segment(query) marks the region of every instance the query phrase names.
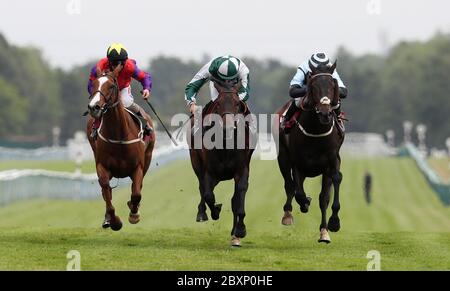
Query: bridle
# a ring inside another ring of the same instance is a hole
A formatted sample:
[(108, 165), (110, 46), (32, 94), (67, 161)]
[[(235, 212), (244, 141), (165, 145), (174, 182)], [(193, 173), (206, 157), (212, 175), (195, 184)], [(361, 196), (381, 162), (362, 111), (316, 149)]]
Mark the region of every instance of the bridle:
[(102, 114), (105, 114), (108, 110), (117, 106), (120, 102), (120, 98), (115, 102), (111, 104), (111, 102), (113, 94), (116, 94), (118, 97), (119, 91), (118, 83), (117, 78), (116, 78), (112, 75), (109, 73), (103, 73), (101, 77), (106, 77), (112, 80), (113, 84), (110, 91), (110, 93), (107, 97), (102, 91), (98, 90), (92, 92), (89, 98), (90, 99), (97, 93), (99, 93), (105, 100), (105, 104), (101, 107), (100, 111), (101, 109)]
[[(319, 73), (311, 76), (308, 80), (308, 90), (307, 94), (303, 98), (300, 104), (302, 110), (306, 111), (310, 111), (315, 110), (316, 114), (320, 113), (316, 103), (313, 108), (309, 109), (305, 109), (304, 104), (307, 99), (309, 100), (309, 96), (311, 96), (311, 92), (312, 88), (311, 83), (315, 78), (322, 76), (326, 76), (332, 78), (335, 85), (335, 93), (334, 91), (335, 96), (334, 97), (338, 96), (338, 88), (337, 81), (333, 79), (332, 74), (328, 73)], [(298, 120), (296, 122), (301, 132), (306, 136), (314, 138), (318, 138), (325, 137), (331, 134), (333, 131), (335, 123), (334, 118), (332, 118), (332, 122), (331, 126), (329, 130), (325, 132), (317, 134), (310, 133), (302, 126)], [(320, 104), (330, 104), (331, 106), (331, 110), (337, 109), (340, 105), (339, 101), (335, 106), (331, 105), (331, 100), (325, 96), (320, 99)]]
[[(212, 81), (216, 83), (223, 88), (220, 92), (218, 97), (214, 102), (212, 105), (210, 110), (209, 111), (208, 109), (209, 113), (215, 112), (214, 111), (218, 104), (219, 106), (219, 100), (226, 94), (235, 94), (238, 96), (237, 91), (233, 88), (239, 84), (241, 82), (237, 82), (234, 86), (226, 84), (223, 82), (217, 79), (213, 78), (211, 78)], [(240, 105), (241, 105), (243, 110), (241, 113), (244, 114), (248, 109), (247, 104), (238, 97), (239, 101)], [(222, 117), (227, 114), (235, 114), (231, 112), (224, 112), (221, 117)]]
[[(105, 100), (105, 104), (101, 108), (102, 115), (108, 112), (108, 110), (113, 108), (117, 106), (121, 102), (119, 96), (119, 90), (117, 78), (109, 73), (103, 73), (101, 77), (106, 77), (112, 80), (114, 84), (109, 88), (111, 89), (109, 95), (107, 96), (99, 90), (92, 92), (90, 99), (98, 92)], [(140, 130), (136, 139), (128, 140), (116, 140), (107, 138), (102, 135), (101, 130), (103, 123), (103, 117), (102, 117), (99, 128), (97, 129), (98, 135), (104, 142), (113, 144), (128, 145), (140, 142), (144, 144), (143, 137), (143, 126), (140, 122)], [(117, 101), (113, 103), (111, 101), (113, 96), (118, 96)], [(133, 115), (135, 114), (125, 108), (129, 112)]]
[[(309, 77), (308, 82), (308, 91), (307, 93), (300, 103), (301, 109), (305, 111), (310, 111), (314, 110), (318, 115), (319, 111), (316, 104), (315, 104), (313, 108), (307, 109), (309, 108), (305, 108), (305, 100), (310, 100), (311, 92), (312, 88), (311, 84), (313, 80), (317, 78), (317, 77), (324, 76), (330, 77), (333, 81), (335, 86), (334, 98), (339, 94), (338, 91), (338, 85), (336, 80), (334, 80), (332, 74), (328, 73), (317, 73), (319, 74), (312, 75)], [(326, 96), (321, 98), (320, 102), (321, 104), (325, 104), (329, 102), (329, 104), (331, 104), (331, 110), (333, 110), (339, 108), (340, 104), (339, 100), (336, 105), (332, 105), (331, 103), (332, 101)]]

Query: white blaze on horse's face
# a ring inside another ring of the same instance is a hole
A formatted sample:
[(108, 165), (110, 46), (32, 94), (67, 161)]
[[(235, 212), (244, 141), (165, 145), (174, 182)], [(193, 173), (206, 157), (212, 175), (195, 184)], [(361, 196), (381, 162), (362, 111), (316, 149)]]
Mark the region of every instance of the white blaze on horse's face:
[[(89, 105), (89, 106), (93, 108), (100, 100), (100, 92), (97, 92), (93, 97)], [(97, 90), (97, 91), (101, 91), (102, 87), (108, 80), (109, 79), (105, 76), (98, 78), (99, 86)]]
[(329, 105), (331, 104), (331, 100), (326, 96), (325, 96), (320, 99), (320, 103), (323, 105)]

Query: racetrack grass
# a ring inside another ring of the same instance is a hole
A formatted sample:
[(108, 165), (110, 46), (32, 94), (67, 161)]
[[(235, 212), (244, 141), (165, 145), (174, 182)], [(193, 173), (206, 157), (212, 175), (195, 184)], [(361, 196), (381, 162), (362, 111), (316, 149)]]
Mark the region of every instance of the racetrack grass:
[(16, 229), (2, 230), (0, 270), (64, 270), (68, 262), (66, 255), (69, 250), (78, 250), (81, 255), (81, 270), (366, 270), (367, 261), (366, 255), (369, 250), (378, 250), (381, 254), (381, 270), (450, 270), (450, 257), (449, 253), (450, 237), (447, 233), (417, 233), (407, 232), (385, 233), (344, 231), (333, 236), (335, 241), (328, 245), (316, 243), (317, 233), (313, 231), (294, 228), (278, 232), (253, 231), (245, 240), (245, 246), (240, 248), (232, 248), (226, 245), (222, 237), (229, 232), (221, 228), (203, 226), (198, 229), (187, 228), (150, 230), (139, 228), (128, 229), (115, 233), (98, 229), (75, 228), (55, 229)]
[[(295, 226), (287, 227), (281, 225), (282, 208), (285, 198), (282, 179), (275, 161), (252, 161), (251, 177), (246, 206), (246, 222), (248, 235), (242, 242), (244, 247), (236, 249), (228, 246), (232, 219), (230, 202), (233, 186), (231, 182), (224, 182), (217, 187), (216, 196), (217, 201), (224, 204), (220, 220), (196, 224), (195, 219), (199, 197), (197, 181), (188, 161), (177, 162), (152, 173), (146, 177), (141, 205), (141, 222), (135, 226), (128, 223), (126, 202), (129, 198), (129, 189), (115, 190), (114, 205), (125, 226), (119, 233), (100, 229), (105, 207), (101, 197), (94, 201), (47, 201), (43, 200), (20, 202), (0, 209), (0, 269), (19, 270), (65, 269), (67, 262), (66, 255), (69, 250), (78, 250), (81, 254), (81, 266), (83, 270), (326, 270), (365, 270), (368, 262), (366, 255), (369, 250), (378, 250), (381, 254), (381, 269), (386, 270), (450, 270), (450, 209), (443, 206), (420, 174), (412, 160), (405, 158), (353, 159), (346, 157), (343, 164), (344, 180), (341, 189), (341, 232), (331, 234), (332, 244), (326, 245), (317, 243), (319, 233), (320, 213), (318, 202), (320, 179), (313, 179), (307, 182), (306, 191), (313, 199), (309, 214), (299, 214), (298, 205), (294, 204)], [(373, 175), (373, 203), (367, 206), (362, 192), (363, 174), (367, 169)]]

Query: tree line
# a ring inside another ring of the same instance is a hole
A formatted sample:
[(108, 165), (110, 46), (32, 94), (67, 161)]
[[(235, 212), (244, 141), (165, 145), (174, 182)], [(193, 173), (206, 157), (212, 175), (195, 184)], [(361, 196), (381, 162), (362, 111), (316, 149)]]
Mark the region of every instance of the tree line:
[[(335, 55), (338, 60), (338, 70), (349, 91), (348, 98), (343, 101), (343, 108), (349, 120), (346, 126), (348, 131), (385, 133), (387, 129), (393, 129), (396, 133), (398, 143), (402, 137), (404, 120), (409, 120), (416, 124), (421, 123), (428, 127), (427, 138), (428, 145), (444, 148), (446, 138), (450, 136), (450, 124), (449, 119), (450, 105), (448, 101), (450, 89), (450, 35), (439, 33), (424, 42), (414, 41), (398, 43), (383, 55), (368, 54), (356, 56), (343, 47), (339, 47)], [(85, 129), (86, 118), (81, 116), (87, 106), (89, 96), (86, 89), (89, 72), (95, 60), (68, 70), (53, 67), (44, 59), (40, 50), (33, 47), (21, 47), (10, 44), (0, 33), (0, 141), (16, 140), (31, 141), (42, 145), (51, 143), (51, 128), (58, 125), (61, 129), (61, 137), (63, 141), (72, 137), (75, 131)], [(204, 63), (192, 60), (183, 60), (177, 57), (159, 56), (152, 59), (148, 64), (138, 63), (142, 69), (149, 71), (152, 75), (154, 84), (151, 101), (165, 121), (169, 122), (174, 113), (187, 112), (184, 97), (184, 87)], [(250, 79), (251, 95), (248, 104), (254, 113), (272, 113), (288, 99), (289, 82), (295, 73), (296, 67), (287, 65), (275, 59), (266, 59), (262, 60), (243, 56), (243, 60), (251, 70)], [(209, 93), (206, 85), (198, 99), (199, 103), (204, 104), (208, 101)], [(133, 91), (136, 101), (146, 108), (139, 97), (140, 84), (134, 83)], [(308, 56), (299, 56), (299, 62)], [(209, 58), (205, 55), (204, 62)]]

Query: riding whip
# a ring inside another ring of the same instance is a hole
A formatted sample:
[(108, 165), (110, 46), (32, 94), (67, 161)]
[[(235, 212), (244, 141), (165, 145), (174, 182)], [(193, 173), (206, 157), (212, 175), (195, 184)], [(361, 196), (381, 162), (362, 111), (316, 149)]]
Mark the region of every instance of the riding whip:
[(156, 112), (156, 111), (149, 101), (147, 100), (145, 100), (147, 104), (148, 104), (150, 108), (153, 112), (161, 124), (171, 140), (175, 145), (175, 146), (179, 146), (178, 145), (176, 141), (172, 136), (171, 134), (166, 127)]

